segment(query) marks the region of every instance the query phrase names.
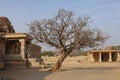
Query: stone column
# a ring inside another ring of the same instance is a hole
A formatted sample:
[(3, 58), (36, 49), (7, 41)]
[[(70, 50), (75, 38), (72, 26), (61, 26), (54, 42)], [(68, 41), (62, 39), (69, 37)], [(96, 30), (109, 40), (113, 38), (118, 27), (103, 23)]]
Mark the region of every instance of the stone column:
[(119, 50), (117, 53), (117, 60), (115, 61), (119, 61), (120, 55)]
[(91, 52), (90, 51), (89, 56), (88, 58), (90, 62), (94, 62), (93, 53)]
[(4, 39), (0, 39), (0, 69), (4, 69), (4, 62), (5, 50), (5, 40)]
[(20, 39), (19, 41), (21, 44), (21, 55), (23, 59), (24, 61), (25, 59), (25, 41), (26, 43), (25, 39)]
[(99, 62), (103, 61), (101, 59), (101, 51), (99, 54), (99, 58), (98, 62)]
[(108, 62), (112, 62), (112, 59), (111, 52), (109, 52), (109, 58)]
[(5, 40), (4, 39), (0, 39), (0, 55), (5, 55)]

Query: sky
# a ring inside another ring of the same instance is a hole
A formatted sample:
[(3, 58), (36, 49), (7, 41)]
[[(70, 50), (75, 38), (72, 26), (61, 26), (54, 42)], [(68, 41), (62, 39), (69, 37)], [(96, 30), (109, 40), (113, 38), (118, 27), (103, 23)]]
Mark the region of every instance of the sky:
[[(27, 33), (28, 31), (28, 26), (25, 24), (28, 24), (34, 20), (40, 20), (42, 19), (54, 17), (57, 13), (58, 9), (64, 9), (69, 10), (74, 12), (76, 16), (90, 16), (91, 18), (92, 24), (91, 22), (91, 27), (96, 27), (100, 29), (104, 32), (109, 33), (109, 34), (111, 37), (109, 40), (108, 39), (104, 45), (104, 46), (119, 45), (120, 45), (120, 9), (120, 0), (0, 0), (0, 16), (4, 16), (8, 17), (14, 27), (14, 28), (16, 32), (20, 32)], [(52, 50), (54, 49), (49, 46), (41, 44), (42, 48), (42, 50)]]

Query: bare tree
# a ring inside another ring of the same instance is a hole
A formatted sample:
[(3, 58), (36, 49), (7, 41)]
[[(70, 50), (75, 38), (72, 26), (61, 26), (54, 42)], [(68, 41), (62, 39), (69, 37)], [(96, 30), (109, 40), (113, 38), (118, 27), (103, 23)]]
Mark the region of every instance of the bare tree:
[(42, 21), (35, 20), (28, 25), (29, 27), (29, 32), (37, 42), (46, 43), (59, 49), (60, 53), (61, 53), (59, 58), (53, 68), (54, 71), (59, 71), (60, 68), (62, 63), (67, 56), (75, 49), (82, 49), (95, 47), (105, 42), (105, 40), (109, 38), (109, 35), (104, 33), (100, 30), (96, 28), (89, 28), (90, 18), (85, 16), (83, 17), (79, 17), (75, 18), (74, 13), (72, 11), (68, 11), (63, 9), (59, 9), (57, 14), (54, 18), (41, 20)]

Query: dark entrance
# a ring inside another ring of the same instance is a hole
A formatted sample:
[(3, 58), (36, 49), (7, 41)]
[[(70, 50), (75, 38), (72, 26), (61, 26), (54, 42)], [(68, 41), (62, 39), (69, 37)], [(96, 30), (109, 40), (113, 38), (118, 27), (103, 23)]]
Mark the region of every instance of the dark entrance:
[(108, 61), (109, 59), (109, 54), (107, 53), (101, 53), (101, 61)]
[(20, 46), (21, 46), (19, 41), (17, 40), (7, 40), (5, 44), (5, 54), (20, 54)]
[(117, 53), (113, 53), (111, 54), (112, 58), (112, 61), (117, 61)]

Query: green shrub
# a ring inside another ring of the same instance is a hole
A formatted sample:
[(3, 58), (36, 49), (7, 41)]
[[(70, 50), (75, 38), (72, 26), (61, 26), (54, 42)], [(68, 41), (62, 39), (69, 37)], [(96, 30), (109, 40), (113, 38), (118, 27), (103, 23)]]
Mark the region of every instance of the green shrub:
[(41, 51), (41, 56), (54, 56), (54, 52), (52, 51), (43, 51), (42, 53)]

